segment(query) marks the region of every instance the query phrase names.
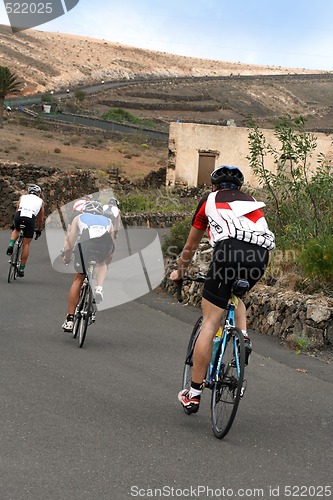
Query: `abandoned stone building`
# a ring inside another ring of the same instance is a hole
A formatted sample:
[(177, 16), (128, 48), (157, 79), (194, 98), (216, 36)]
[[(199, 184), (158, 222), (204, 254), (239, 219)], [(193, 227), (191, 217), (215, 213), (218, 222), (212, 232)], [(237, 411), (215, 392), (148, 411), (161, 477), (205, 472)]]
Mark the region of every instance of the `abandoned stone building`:
[[(247, 157), (250, 153), (248, 139), (249, 130), (245, 127), (223, 126), (175, 122), (170, 124), (169, 135), (169, 150), (166, 185), (172, 187), (179, 185), (186, 185), (191, 187), (203, 184), (210, 184), (210, 173), (220, 165), (224, 164), (237, 166), (242, 169), (247, 183), (254, 187), (258, 187), (258, 181), (251, 169)], [(317, 147), (308, 163), (310, 171), (316, 168), (318, 154), (322, 153), (329, 159), (333, 159), (333, 134), (315, 133)], [(264, 129), (262, 131), (268, 143), (276, 147), (280, 146), (274, 134), (274, 130)], [(274, 172), (275, 166), (273, 158), (268, 155), (265, 161), (265, 167)]]

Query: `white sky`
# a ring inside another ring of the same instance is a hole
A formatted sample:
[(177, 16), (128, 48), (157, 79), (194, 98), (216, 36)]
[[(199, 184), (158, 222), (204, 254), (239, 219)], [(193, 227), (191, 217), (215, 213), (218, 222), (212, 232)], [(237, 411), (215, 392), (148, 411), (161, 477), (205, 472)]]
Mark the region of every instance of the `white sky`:
[[(157, 0), (79, 0), (78, 4), (69, 12), (57, 19), (36, 27), (37, 30), (69, 33), (98, 38), (133, 46), (189, 56), (235, 62), (263, 65), (325, 70), (329, 71), (333, 70), (333, 1), (329, 0), (246, 0), (171, 0), (162, 3)], [(0, 1), (0, 24), (10, 25), (3, 2)]]

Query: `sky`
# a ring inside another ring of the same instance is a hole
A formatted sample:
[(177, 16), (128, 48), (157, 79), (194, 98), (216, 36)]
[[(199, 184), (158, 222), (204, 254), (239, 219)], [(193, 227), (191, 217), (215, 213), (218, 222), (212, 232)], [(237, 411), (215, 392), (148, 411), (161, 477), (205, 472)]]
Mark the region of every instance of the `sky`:
[[(166, 3), (154, 0), (80, 0), (78, 4), (63, 16), (35, 28), (39, 30), (67, 33), (102, 39), (127, 45), (187, 56), (248, 64), (333, 71), (333, 0), (325, 0), (170, 0)], [(0, 0), (0, 24), (10, 25), (4, 5), (8, 0)], [(45, 0), (32, 0), (38, 2)]]

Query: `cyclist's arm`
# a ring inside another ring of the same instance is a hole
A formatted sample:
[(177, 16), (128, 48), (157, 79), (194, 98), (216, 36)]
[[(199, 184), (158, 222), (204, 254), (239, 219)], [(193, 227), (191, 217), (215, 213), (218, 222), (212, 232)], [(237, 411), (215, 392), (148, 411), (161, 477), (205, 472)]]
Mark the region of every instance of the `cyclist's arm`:
[(78, 222), (79, 216), (76, 216), (73, 220), (70, 226), (70, 228), (65, 237), (64, 246), (64, 257), (65, 261), (69, 261), (76, 241), (78, 232)]
[(44, 202), (42, 202), (42, 205), (39, 213), (38, 216), (37, 220), (38, 230), (41, 231), (43, 227), (44, 217), (45, 210), (44, 207)]
[(21, 196), (20, 197), (17, 204), (16, 211), (18, 211), (20, 206)]
[(115, 224), (114, 223), (113, 236), (114, 241), (117, 238), (119, 229), (120, 228), (121, 220), (120, 213), (119, 211)]
[(188, 237), (184, 247), (177, 261), (178, 269), (173, 271), (170, 275), (170, 280), (176, 281), (180, 280), (185, 273), (191, 262), (195, 252), (202, 238), (205, 233), (205, 230), (198, 229), (192, 226)]

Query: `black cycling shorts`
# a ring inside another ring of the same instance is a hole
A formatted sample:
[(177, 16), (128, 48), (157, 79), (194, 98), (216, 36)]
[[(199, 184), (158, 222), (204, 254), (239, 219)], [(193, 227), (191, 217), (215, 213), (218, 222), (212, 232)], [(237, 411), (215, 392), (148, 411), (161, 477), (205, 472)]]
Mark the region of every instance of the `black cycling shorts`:
[(231, 295), (231, 289), (235, 280), (240, 279), (244, 279), (248, 281), (251, 289), (263, 275), (266, 269), (268, 262), (268, 250), (262, 247), (235, 239), (226, 239), (218, 243), (214, 248), (213, 258), (209, 268), (203, 290), (202, 296), (211, 303), (225, 310)]
[(23, 224), (25, 225), (25, 229), (23, 231), (24, 237), (27, 238), (33, 238), (34, 234), (35, 226), (35, 221), (36, 217), (34, 215), (30, 218), (31, 217), (20, 216), (20, 211), (17, 211), (14, 217), (14, 221), (15, 229), (19, 231), (20, 231), (20, 225)]
[[(83, 257), (84, 267), (86, 268), (90, 258), (92, 258), (98, 262), (104, 262), (110, 254), (114, 253), (114, 244), (109, 232), (100, 237), (87, 240), (81, 242), (81, 248)], [(84, 271), (82, 264), (80, 253), (78, 245), (74, 249), (74, 261), (75, 271), (83, 275)], [(97, 253), (90, 254), (91, 252), (99, 252)]]

